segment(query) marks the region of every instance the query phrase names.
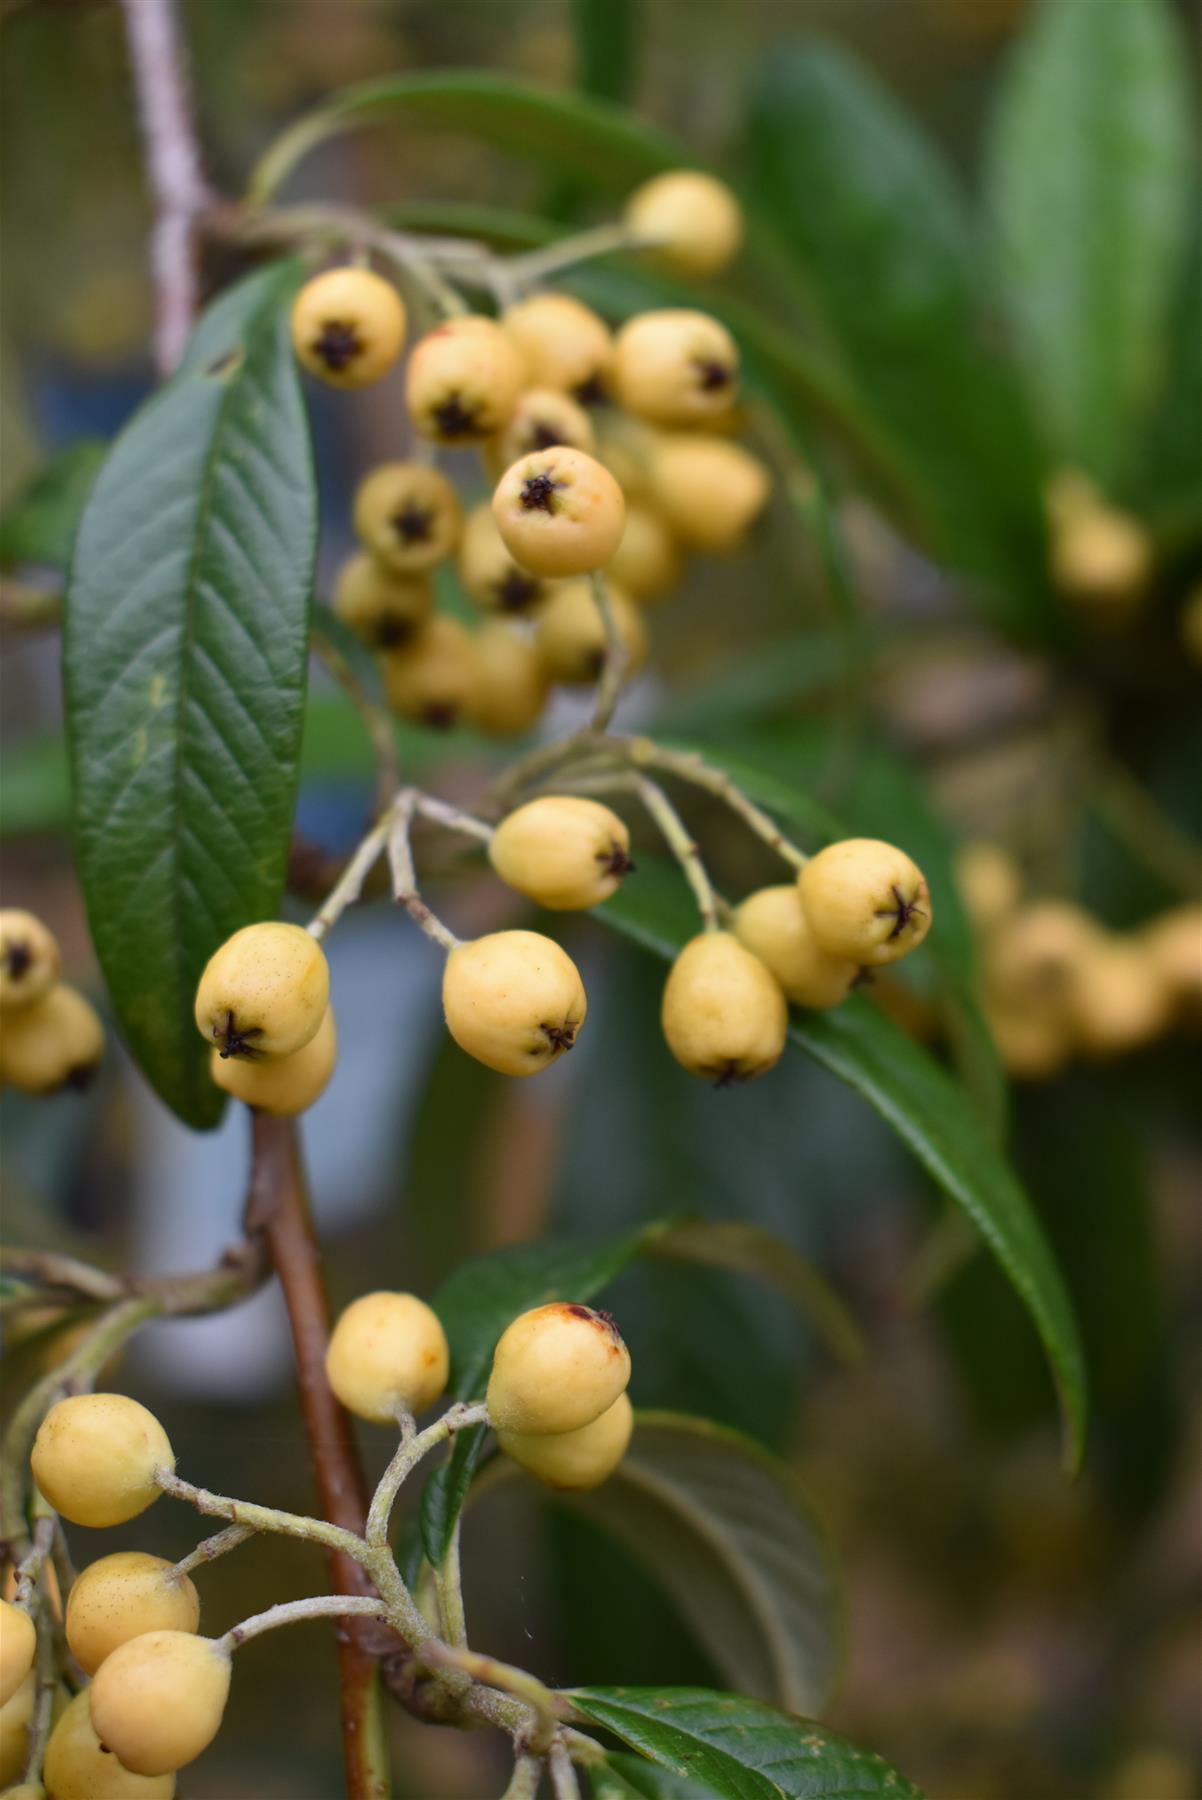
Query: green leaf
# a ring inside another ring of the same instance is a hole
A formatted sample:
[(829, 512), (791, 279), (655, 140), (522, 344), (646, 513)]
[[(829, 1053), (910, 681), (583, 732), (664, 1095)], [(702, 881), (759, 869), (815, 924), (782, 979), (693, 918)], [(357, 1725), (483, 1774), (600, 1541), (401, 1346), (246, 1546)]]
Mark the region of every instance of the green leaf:
[(801, 40), (775, 46), (753, 90), (749, 124), (752, 166), (762, 195), (869, 407), (915, 487), (937, 549), (973, 582), (972, 595), (995, 620), (1024, 635), (1045, 636), (1056, 616), (1046, 600), (1038, 457), (1018, 383), (989, 350), (977, 274), (978, 252), (963, 201), (946, 167), (909, 117), (869, 74), (832, 46)]
[(581, 92), (612, 101), (627, 101), (634, 87), (638, 16), (635, 0), (572, 0), (571, 13), (576, 52), (576, 86)]
[(1054, 454), (1090, 469), (1104, 483), (1121, 471), (1129, 447), (1131, 419), (1145, 408), (1158, 383), (1167, 315), (1185, 241), (1191, 180), (1191, 109), (1185, 37), (1164, 0), (1040, 0), (999, 96), (990, 160), (989, 186), (1006, 299), (1025, 359), (1030, 395)]
[(571, 1689), (568, 1695), (579, 1714), (609, 1730), (649, 1760), (679, 1775), (706, 1783), (721, 1800), (922, 1800), (921, 1792), (875, 1754), (862, 1750), (809, 1720), (792, 1717), (757, 1702), (702, 1688), (616, 1688)]
[(593, 1800), (714, 1800), (715, 1790), (709, 1786), (680, 1777), (628, 1754), (611, 1753), (605, 1766), (589, 1771)]
[(99, 440), (83, 439), (52, 458), (22, 491), (7, 504), (0, 515), (0, 566), (9, 568), (29, 564), (65, 570), (68, 565), (79, 521), (107, 448)]
[(198, 325), (178, 374), (141, 408), (119, 438), (99, 475), (79, 530), (66, 607), (64, 650), (67, 709), (74, 792), (76, 857), (98, 956), (131, 1048), (159, 1094), (187, 1123), (200, 1127), (215, 1123), (221, 1105), (193, 1019), (194, 988), (208, 956), (235, 928), (278, 911), (285, 876), (304, 712), (312, 573), (316, 542), (316, 492), (307, 424), (287, 328), (287, 308), (301, 272), (285, 263), (253, 275), (223, 296)]

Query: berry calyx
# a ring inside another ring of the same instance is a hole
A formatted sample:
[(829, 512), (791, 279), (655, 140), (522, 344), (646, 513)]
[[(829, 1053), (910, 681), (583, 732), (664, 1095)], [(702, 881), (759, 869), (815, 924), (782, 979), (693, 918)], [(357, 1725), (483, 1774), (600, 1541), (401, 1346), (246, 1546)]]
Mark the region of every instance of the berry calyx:
[(325, 955), (317, 941), (304, 928), (278, 920), (243, 926), (213, 953), (199, 981), (195, 1004), (195, 1020), (200, 1033), (222, 1058), (287, 1056), (303, 1048), (316, 1034), (329, 1003), (329, 973)]
[(611, 1316), (577, 1302), (556, 1301), (530, 1310), (517, 1317), (506, 1329), (496, 1345), (487, 1393), (490, 1420), (499, 1432), (540, 1435), (573, 1432), (592, 1423), (615, 1404), (630, 1382), (630, 1355)]
[(553, 939), (524, 929), (497, 932), (460, 945), (450, 952), (444, 973), (443, 1002), (448, 1029), (461, 1048), (487, 1066), (510, 1076), (525, 1077), (538, 1073), (573, 1047), (587, 1014), (587, 998), (577, 967)]
[(187, 1575), (177, 1575), (169, 1561), (147, 1553), (126, 1550), (103, 1557), (82, 1570), (69, 1591), (64, 1628), (72, 1654), (86, 1672), (92, 1675), (120, 1644), (151, 1630), (197, 1632), (201, 1607), (195, 1586)]
[(623, 820), (607, 806), (587, 798), (572, 796), (542, 796), (511, 812), (496, 829), (488, 851), (494, 871), (512, 888), (551, 910), (578, 910), (598, 905), (611, 896), (633, 866), (629, 856), (629, 832)]
[(394, 1423), (402, 1413), (417, 1414), (431, 1406), (445, 1390), (449, 1371), (449, 1351), (443, 1326), (432, 1309), (413, 1294), (382, 1291), (360, 1296), (341, 1313), (330, 1339), (326, 1357), (327, 1380), (340, 1403), (359, 1417), (380, 1424)]
[(574, 1430), (553, 1434), (524, 1433), (500, 1430), (496, 1439), (501, 1450), (547, 1487), (564, 1492), (588, 1491), (601, 1485), (620, 1464), (628, 1447), (634, 1424), (633, 1411), (628, 1397), (624, 1392), (594, 1420)]
[(833, 843), (808, 861), (798, 878), (802, 904), (816, 942), (831, 956), (845, 958), (866, 967), (892, 963), (908, 954), (923, 941), (931, 924), (931, 903), (926, 881), (913, 861), (899, 848), (880, 840), (856, 838)]
[(99, 1668), (88, 1691), (92, 1724), (98, 1736), (127, 1768), (146, 1777), (170, 1774), (194, 1760), (210, 1744), (220, 1726), (230, 1687), (231, 1655), (218, 1641), (174, 1630), (158, 1630), (134, 1637), (113, 1651)]
[(31, 1453), (31, 1467), (38, 1489), (52, 1508), (77, 1525), (100, 1528), (122, 1523), (140, 1514), (160, 1496), (155, 1470), (173, 1471), (176, 1461), (168, 1438), (159, 1421), (139, 1402), (118, 1393), (72, 1395), (54, 1404), (40, 1424)]

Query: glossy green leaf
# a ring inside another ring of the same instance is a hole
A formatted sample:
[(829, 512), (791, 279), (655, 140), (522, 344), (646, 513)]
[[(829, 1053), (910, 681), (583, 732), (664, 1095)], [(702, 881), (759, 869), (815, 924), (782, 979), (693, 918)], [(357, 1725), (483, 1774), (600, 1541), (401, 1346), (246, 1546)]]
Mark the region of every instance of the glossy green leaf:
[(1109, 480), (1120, 470), (1127, 455), (1131, 418), (1147, 404), (1162, 371), (1165, 326), (1185, 239), (1191, 178), (1191, 105), (1186, 46), (1169, 0), (1040, 0), (1001, 91), (990, 159), (990, 191), (1006, 300), (1024, 355), (1031, 398), (1054, 453)]
[(592, 1800), (714, 1800), (715, 1790), (707, 1785), (681, 1777), (627, 1753), (611, 1753), (605, 1766), (590, 1771)]
[(98, 957), (130, 1046), (161, 1097), (189, 1124), (211, 1126), (221, 1109), (192, 1016), (195, 985), (208, 956), (233, 929), (278, 910), (286, 869), (306, 691), (309, 618), (318, 511), (309, 437), (286, 315), (300, 271), (283, 263), (248, 278), (217, 301), (197, 327), (179, 372), (133, 416), (98, 476), (79, 531), (66, 605), (64, 662), (74, 795), (76, 856)]
[(79, 521), (106, 451), (103, 442), (85, 438), (53, 457), (0, 512), (0, 566), (9, 568), (28, 564), (63, 570), (67, 569)]
[(706, 1784), (720, 1800), (922, 1800), (921, 1792), (876, 1754), (865, 1751), (807, 1719), (793, 1717), (756, 1702), (703, 1688), (615, 1688), (572, 1689), (568, 1695), (579, 1714), (614, 1733), (644, 1757), (678, 1775)]

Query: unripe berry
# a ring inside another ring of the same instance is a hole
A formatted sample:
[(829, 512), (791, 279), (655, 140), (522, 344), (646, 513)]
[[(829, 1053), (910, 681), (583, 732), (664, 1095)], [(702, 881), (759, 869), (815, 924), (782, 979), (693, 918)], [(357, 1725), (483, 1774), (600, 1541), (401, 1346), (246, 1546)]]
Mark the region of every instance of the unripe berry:
[(1087, 953), (1074, 988), (1073, 1019), (1080, 1043), (1086, 1051), (1100, 1057), (1126, 1053), (1150, 1042), (1166, 1027), (1170, 1009), (1170, 995), (1157, 964), (1139, 938), (1125, 938), (1100, 932), (1091, 950)]
[(717, 556), (737, 551), (769, 499), (772, 480), (765, 465), (742, 446), (724, 439), (692, 433), (661, 437), (653, 453), (649, 469), (650, 490), (667, 523), (684, 547)]
[(443, 1005), (451, 1037), (469, 1054), (500, 1073), (521, 1077), (536, 1074), (573, 1047), (588, 1010), (585, 991), (576, 965), (553, 939), (527, 930), (506, 930), (458, 945), (448, 956), (443, 983)]
[(60, 982), (31, 1005), (7, 1008), (0, 1012), (0, 1082), (8, 1083), (30, 1094), (47, 1095), (67, 1086), (82, 1088), (88, 1084), (104, 1052), (104, 1025), (88, 1000), (74, 988)]
[(176, 1576), (171, 1563), (145, 1552), (125, 1551), (103, 1557), (82, 1570), (69, 1591), (65, 1623), (68, 1646), (83, 1669), (91, 1675), (121, 1643), (151, 1630), (197, 1632), (201, 1607), (196, 1589), (188, 1575)]
[(592, 421), (582, 406), (568, 394), (552, 387), (538, 387), (526, 390), (520, 397), (513, 413), (494, 444), (489, 446), (490, 459), (498, 474), (524, 455), (559, 445), (572, 447), (592, 453), (595, 443), (595, 433)]
[(89, 1691), (85, 1689), (73, 1698), (56, 1725), (47, 1746), (44, 1772), (51, 1800), (173, 1800), (176, 1785), (173, 1773), (148, 1776), (127, 1770), (109, 1746), (101, 1742), (92, 1723)]
[(614, 1405), (630, 1381), (630, 1355), (611, 1316), (578, 1303), (557, 1301), (524, 1312), (508, 1326), (496, 1345), (487, 1393), (490, 1420), (497, 1431), (539, 1435), (573, 1432), (593, 1422)]
[(122, 1523), (140, 1514), (160, 1496), (155, 1469), (174, 1470), (175, 1460), (171, 1445), (159, 1421), (143, 1405), (119, 1393), (71, 1395), (55, 1404), (40, 1423), (31, 1454), (31, 1467), (37, 1487), (50, 1506), (74, 1524), (100, 1529)]
[(685, 945), (672, 965), (662, 997), (661, 1024), (670, 1051), (683, 1068), (721, 1087), (756, 1078), (768, 1072), (779, 1059), (785, 1046), (788, 1017), (785, 996), (771, 972), (728, 931), (704, 932)]
[(401, 717), (432, 728), (443, 729), (453, 726), (471, 707), (479, 678), (475, 638), (457, 619), (437, 612), (402, 646), (388, 653), (383, 664), (383, 685), (388, 706)]
[(498, 531), (516, 562), (539, 576), (562, 577), (584, 574), (604, 567), (616, 551), (623, 531), (625, 508), (620, 487), (606, 468), (584, 452), (563, 446), (524, 456), (503, 474), (491, 503)]
[(463, 525), (460, 504), (452, 484), (437, 470), (417, 462), (393, 462), (379, 466), (366, 477), (356, 491), (353, 509), (354, 530), (367, 550), (397, 574), (410, 575), (425, 573), (452, 553)]
[(217, 1048), (210, 1053), (210, 1075), (217, 1086), (254, 1109), (277, 1116), (296, 1116), (311, 1107), (328, 1086), (336, 1064), (337, 1038), (333, 1009), (328, 1006), (312, 1039), (299, 1050), (285, 1056), (250, 1059), (243, 1057), (222, 1057)]
[(1152, 569), (1152, 546), (1147, 531), (1138, 519), (1101, 503), (1095, 508), (1074, 513), (1055, 528), (1051, 556), (1051, 570), (1054, 583), (1071, 599), (1100, 614), (1122, 619), (1138, 608), (1146, 593)]
[(627, 1449), (633, 1429), (633, 1411), (627, 1395), (623, 1392), (600, 1416), (575, 1430), (552, 1434), (499, 1431), (496, 1438), (502, 1451), (545, 1485), (559, 1491), (586, 1491), (600, 1486), (618, 1467)]
[(29, 1738), (29, 1727), (37, 1691), (37, 1676), (31, 1671), (0, 1710), (0, 1785), (6, 1787), (18, 1780), (26, 1762)]
[(717, 420), (728, 412), (736, 396), (739, 358), (734, 339), (721, 323), (705, 313), (683, 309), (667, 309), (634, 315), (617, 334), (614, 357), (615, 385), (620, 403), (638, 416), (668, 426), (694, 426)]
[[(589, 582), (573, 581), (557, 587), (540, 611), (535, 626), (535, 640), (539, 654), (553, 679), (568, 685), (592, 684), (599, 677), (608, 653), (608, 642), (603, 621)], [(639, 608), (615, 584), (607, 582), (609, 599), (619, 638), (626, 651), (625, 679), (630, 679), (646, 662), (649, 647), (647, 627)]]
[(545, 708), (550, 685), (549, 675), (531, 637), (501, 618), (486, 623), (475, 638), (479, 679), (471, 699), (468, 716), (471, 725), (490, 736), (507, 737), (523, 734), (532, 728)]
[(796, 882), (762, 889), (746, 897), (735, 913), (733, 927), (740, 942), (770, 970), (789, 1000), (804, 1007), (821, 1009), (836, 1006), (845, 999), (859, 971), (854, 961), (830, 957), (816, 942), (803, 909)]
[(629, 856), (629, 832), (623, 820), (606, 805), (584, 797), (545, 795), (512, 811), (498, 826), (488, 848), (493, 869), (507, 885), (550, 910), (580, 910), (600, 904), (613, 894), (632, 865)]
[(92, 1724), (99, 1737), (128, 1769), (146, 1776), (169, 1774), (191, 1762), (210, 1744), (220, 1726), (230, 1686), (230, 1653), (216, 1641), (180, 1631), (153, 1631), (130, 1640), (112, 1652), (95, 1674), (89, 1693)]
[(809, 860), (797, 878), (803, 906), (815, 940), (828, 954), (870, 967), (891, 963), (910, 953), (924, 940), (931, 923), (930, 895), (922, 872), (902, 850), (881, 840), (856, 838), (835, 842)]
[(484, 609), (513, 615), (524, 613), (544, 598), (550, 589), (544, 580), (516, 563), (500, 533), (490, 504), (485, 502), (474, 509), (467, 517), (458, 553), (458, 571), (461, 583), (471, 598)]
[(532, 386), (562, 389), (588, 404), (600, 398), (605, 389), (612, 351), (612, 338), (608, 326), (595, 312), (574, 297), (562, 293), (537, 295), (507, 308), (501, 323), (522, 357), (527, 382)]
[(676, 540), (662, 516), (650, 506), (636, 502), (627, 505), (622, 538), (607, 567), (607, 573), (632, 598), (644, 604), (662, 599), (679, 586), (683, 568), (683, 560)]
[(449, 1351), (444, 1330), (435, 1312), (413, 1294), (382, 1291), (361, 1296), (342, 1312), (332, 1333), (326, 1354), (326, 1373), (331, 1389), (344, 1407), (361, 1418), (380, 1424), (394, 1423), (401, 1413), (418, 1414), (433, 1404), (445, 1390), (449, 1371)]
[(987, 932), (993, 929), (1016, 908), (1021, 897), (1022, 879), (1017, 865), (1009, 852), (997, 844), (982, 841), (967, 844), (956, 854), (955, 877), (964, 907), (972, 923), (979, 931)]
[(313, 936), (299, 926), (279, 921), (268, 921), (245, 926), (228, 938), (211, 957), (198, 984), (194, 1013), (200, 1034), (224, 1057), (288, 1056), (313, 1039), (328, 1007), (329, 973), (324, 951)]
[(405, 338), (406, 308), (393, 284), (366, 268), (334, 268), (309, 280), (296, 296), (291, 317), (292, 342), (298, 359), (311, 372), (333, 387), (348, 389), (361, 388), (378, 380), (395, 364)]
[(332, 610), (363, 642), (375, 649), (386, 649), (405, 643), (417, 626), (428, 618), (434, 607), (433, 589), (427, 574), (404, 575), (391, 570), (366, 551), (353, 555), (344, 565), (336, 580)]
[(742, 211), (730, 190), (718, 179), (697, 170), (677, 170), (655, 177), (638, 188), (628, 199), (623, 215), (632, 232), (655, 245), (657, 260), (686, 275), (712, 275), (726, 266), (738, 251), (743, 237)]
[(0, 1600), (0, 1707), (5, 1706), (32, 1669), (36, 1648), (36, 1630), (29, 1613), (5, 1600)]
[(6, 1009), (26, 1006), (47, 994), (57, 980), (60, 964), (60, 953), (57, 939), (33, 913), (19, 909), (2, 909), (0, 913), (0, 1008)]
[(410, 359), (406, 385), (406, 402), (414, 427), (424, 436), (449, 445), (471, 444), (491, 438), (504, 427), (515, 408), (524, 380), (523, 360), (506, 332), (490, 318), (473, 315), (448, 320), (419, 341)]

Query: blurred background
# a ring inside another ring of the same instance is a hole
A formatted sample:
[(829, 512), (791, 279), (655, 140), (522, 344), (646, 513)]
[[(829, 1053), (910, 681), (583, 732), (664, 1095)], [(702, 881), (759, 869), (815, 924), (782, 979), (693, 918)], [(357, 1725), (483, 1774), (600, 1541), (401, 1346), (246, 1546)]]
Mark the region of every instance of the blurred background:
[[(677, 1407), (734, 1423), (792, 1459), (838, 1548), (847, 1594), (847, 1664), (828, 1722), (883, 1752), (937, 1800), (1195, 1800), (1202, 1792), (1202, 1184), (1198, 1009), (1133, 1034), (1033, 1053), (1010, 1032), (1009, 1144), (1063, 1264), (1084, 1331), (1095, 1404), (1087, 1468), (1075, 1483), (1060, 1474), (1053, 1393), (1029, 1322), (1001, 1276), (862, 1102), (797, 1056), (760, 1085), (714, 1097), (674, 1067), (656, 1028), (661, 965), (581, 919), (565, 932), (592, 999), (581, 1048), (537, 1084), (506, 1084), (449, 1046), (438, 1019), (438, 971), (426, 940), (377, 907), (348, 918), (330, 946), (343, 1050), (333, 1085), (302, 1125), (334, 1302), (381, 1284), (431, 1291), (465, 1256), (553, 1231), (600, 1232), (675, 1212), (754, 1219), (818, 1262), (863, 1322), (872, 1350), (863, 1367), (837, 1369), (788, 1306), (739, 1276), (655, 1266), (624, 1275), (609, 1299), (635, 1352), (635, 1404)], [(691, 563), (682, 594), (654, 615), (654, 663), (624, 703), (619, 722), (711, 743), (838, 801), (845, 815), (949, 869), (957, 845), (1003, 846), (1031, 899), (1071, 900), (1126, 943), (1201, 891), (1202, 682), (1183, 619), (1202, 572), (1202, 380), (1196, 250), (1186, 249), (1152, 347), (1163, 372), (1108, 493), (1156, 543), (1156, 573), (1137, 607), (1094, 608), (1048, 586), (1040, 513), (1024, 525), (1030, 564), (989, 619), (965, 597), (973, 582), (914, 547), (843, 449), (813, 422), (847, 577), (842, 588), (782, 491), (737, 564)], [(1031, 10), (1022, 0), (643, 0), (602, 9), (552, 0), (196, 0), (182, 7), (210, 178), (233, 195), (273, 134), (336, 87), (396, 71), (474, 67), (626, 102), (739, 184), (768, 224), (803, 235), (754, 133), (752, 97), (794, 41), (818, 32), (867, 69), (937, 148), (978, 220), (991, 109)], [(97, 0), (15, 0), (0, 11), (4, 255), (0, 273), (0, 491), (11, 501), (54, 450), (112, 435), (150, 387), (147, 209), (120, 11)], [(147, 1272), (203, 1265), (237, 1236), (247, 1149), (241, 1116), (202, 1137), (175, 1123), (115, 1045), (94, 1089), (49, 1103), (2, 1097), (4, 1237)], [(486, 1501), (467, 1524), (464, 1562), (474, 1641), (555, 1681), (705, 1682), (716, 1679), (646, 1571), (583, 1523), (516, 1492)], [(270, 1290), (221, 1319), (156, 1326), (133, 1344), (118, 1379), (167, 1418), (183, 1474), (217, 1490), (304, 1509), (311, 1495), (281, 1304)], [(70, 864), (56, 638), (8, 626), (1, 663), (4, 903), (32, 907), (58, 932), (72, 979), (100, 989)], [(224, 1733), (179, 1785), (185, 1800), (332, 1800), (340, 1785), (331, 1637), (308, 1630), (245, 1652)], [(370, 203), (462, 203), (588, 222), (606, 206), (555, 173), (460, 134), (396, 125), (340, 138), (308, 159), (289, 193)], [(370, 806), (371, 761), (354, 714), (315, 670), (298, 830), (330, 855), (357, 842)], [(322, 583), (350, 549), (349, 495), (363, 471), (399, 448), (397, 386), (348, 397), (310, 392), (323, 495)], [(413, 1800), (480, 1800), (505, 1784), (496, 1746), (416, 1726), (396, 1714), (398, 1793)], [(307, 1550), (266, 1543), (205, 1574), (207, 1618), (218, 1626), (320, 1579)], [(498, 758), (474, 739), (401, 732), (406, 767), (447, 797), (469, 797)], [(907, 984), (878, 997), (942, 1054), (960, 1053), (933, 958), (921, 955)], [(437, 901), (460, 932), (524, 922), (513, 901), (466, 866), (447, 867)], [(775, 266), (739, 274), (742, 289), (803, 344), (815, 333), (806, 281)], [(702, 813), (724, 887), (738, 894), (772, 875), (743, 837)], [(180, 1555), (198, 1533), (182, 1510), (158, 1507), (139, 1524), (137, 1546)], [(46, 1334), (8, 1344), (6, 1398), (53, 1349)], [(968, 515), (967, 485), (1000, 479), (969, 447), (946, 512)], [(981, 369), (1011, 348), (1001, 309), (986, 305)], [(1183, 69), (1197, 49), (1198, 7), (1178, 5)], [(1034, 493), (1064, 461), (1054, 447), (1030, 451)], [(865, 131), (855, 150), (871, 169), (889, 146)], [(546, 733), (576, 722), (576, 704), (557, 700)], [(1081, 9), (1139, 8), (1144, 0), (1076, 0)], [(364, 1432), (373, 1468), (388, 1446)]]

